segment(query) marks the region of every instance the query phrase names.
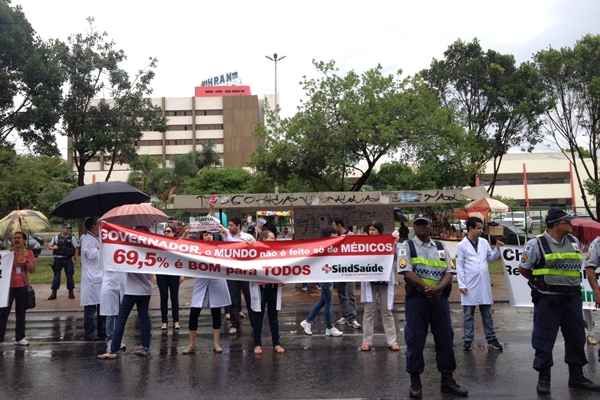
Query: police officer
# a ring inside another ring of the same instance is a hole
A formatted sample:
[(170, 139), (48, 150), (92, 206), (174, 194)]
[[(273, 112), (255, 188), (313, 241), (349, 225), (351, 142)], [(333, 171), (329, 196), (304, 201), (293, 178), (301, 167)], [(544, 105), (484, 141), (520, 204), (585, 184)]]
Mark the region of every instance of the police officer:
[(409, 398), (422, 398), (422, 387), (419, 375), (424, 371), (423, 353), (429, 325), (435, 338), (437, 357), (437, 366), (442, 375), (441, 392), (464, 397), (468, 397), (468, 391), (457, 384), (453, 377), (456, 364), (453, 346), (453, 335), (448, 301), (453, 273), (449, 254), (442, 244), (431, 239), (431, 221), (423, 216), (417, 216), (414, 221), (415, 239), (406, 241), (398, 246), (398, 271), (404, 275), (406, 286), (406, 315), (405, 338), (407, 346), (407, 371), (410, 375)]
[(582, 309), (581, 288), (583, 255), (578, 241), (572, 234), (571, 217), (561, 209), (551, 207), (546, 217), (547, 231), (528, 242), (520, 266), (520, 273), (529, 280), (534, 308), (534, 323), (532, 337), (532, 345), (535, 350), (534, 369), (540, 372), (536, 391), (542, 395), (551, 393), (551, 368), (553, 364), (552, 352), (558, 331), (560, 327), (565, 343), (565, 361), (569, 366), (569, 387), (593, 391), (600, 391), (600, 386), (595, 384), (584, 376), (582, 367), (587, 363), (584, 347), (586, 341)]
[[(600, 287), (598, 283), (598, 276), (596, 273), (596, 269), (600, 267), (600, 237), (595, 238), (590, 245), (587, 259), (586, 260), (586, 275), (591, 288), (593, 289), (596, 305), (597, 308), (600, 308)], [(600, 359), (600, 349), (598, 353)], [(591, 326), (588, 326), (588, 329), (591, 329)]]
[(65, 270), (67, 288), (69, 292), (69, 298), (74, 300), (74, 259), (76, 256), (76, 250), (79, 245), (77, 239), (71, 234), (71, 226), (64, 223), (62, 232), (51, 239), (48, 245), (48, 249), (52, 251), (54, 260), (52, 265), (53, 273), (53, 279), (51, 287), (52, 292), (47, 300), (53, 300), (57, 298), (57, 292), (60, 286), (61, 278), (61, 270)]

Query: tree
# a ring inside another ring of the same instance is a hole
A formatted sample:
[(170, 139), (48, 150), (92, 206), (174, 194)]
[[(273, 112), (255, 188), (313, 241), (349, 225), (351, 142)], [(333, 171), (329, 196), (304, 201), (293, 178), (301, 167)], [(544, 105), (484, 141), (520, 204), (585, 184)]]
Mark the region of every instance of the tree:
[(251, 192), (253, 178), (251, 174), (242, 168), (202, 168), (196, 175), (185, 180), (183, 191), (184, 194), (201, 194), (224, 193), (246, 193)]
[(49, 215), (55, 204), (63, 198), (75, 185), (73, 173), (66, 162), (58, 157), (26, 155), (17, 155), (14, 151), (3, 149), (0, 153), (0, 188), (0, 215), (4, 215), (15, 209), (34, 209)]
[(572, 163), (586, 210), (592, 218), (599, 221), (600, 211), (600, 174), (598, 162), (598, 151), (600, 147), (600, 35), (586, 35), (576, 43), (574, 48), (548, 49), (538, 52), (535, 56), (535, 63), (542, 78), (546, 98), (551, 104), (545, 115), (544, 127), (568, 160)]
[(509, 54), (502, 54), (493, 50), (483, 51), (478, 40), (474, 39), (470, 44), (457, 39), (444, 53), (444, 59), (432, 61), (430, 68), (421, 72), (422, 76), (437, 93), (445, 106), (449, 107), (456, 111), (457, 118), (470, 135), (475, 145), (475, 151), (468, 156), (474, 172), (470, 180), (474, 184), (475, 175), (491, 159), (493, 163), (493, 176), (487, 192), (493, 195), (496, 179), (503, 157), (512, 146), (520, 145), (529, 151), (543, 138), (540, 132), (540, 117), (548, 107), (544, 100), (542, 83), (532, 63), (523, 63), (517, 67), (514, 57)]
[(140, 155), (130, 163), (131, 171), (128, 177), (128, 183), (134, 186), (143, 192), (147, 193), (149, 192), (151, 176), (159, 167), (159, 163), (153, 156), (147, 155)]
[(294, 117), (281, 119), (275, 114), (267, 114), (267, 124), (258, 131), (264, 142), (254, 155), (253, 164), (259, 173), (269, 176), (276, 185), (283, 186), (291, 180), (305, 181), (311, 190), (347, 190), (358, 191), (368, 180), (378, 162), (385, 156), (395, 154), (400, 158), (411, 158), (411, 141), (422, 135), (435, 134), (428, 122), (431, 115), (439, 115), (439, 103), (427, 88), (417, 80), (401, 80), (399, 74), (384, 74), (380, 65), (359, 75), (353, 70), (341, 76), (333, 62), (313, 62), (319, 75), (316, 79), (305, 78), (302, 83), (306, 98)]
[(64, 79), (58, 59), (60, 44), (54, 41), (45, 42), (40, 39), (27, 20), (20, 6), (11, 7), (10, 0), (0, 0), (0, 147), (7, 147), (12, 133), (17, 132), (24, 143), (40, 154), (55, 155), (59, 154), (53, 133), (54, 128), (60, 117), (61, 89)]
[(87, 34), (79, 34), (69, 37), (62, 59), (68, 84), (68, 91), (64, 99), (63, 112), (63, 134), (71, 139), (74, 162), (77, 170), (78, 185), (84, 185), (85, 166), (91, 160), (102, 155), (107, 155), (110, 164), (107, 176), (108, 181), (115, 163), (131, 162), (135, 155), (135, 148), (143, 130), (162, 131), (166, 130), (166, 123), (159, 107), (153, 105), (149, 96), (152, 91), (150, 84), (153, 78), (156, 59), (150, 59), (147, 68), (138, 71), (133, 79), (120, 66), (126, 58), (124, 51), (116, 49), (114, 42), (108, 40), (106, 32), (100, 33), (93, 27), (93, 19), (89, 18), (90, 30)]

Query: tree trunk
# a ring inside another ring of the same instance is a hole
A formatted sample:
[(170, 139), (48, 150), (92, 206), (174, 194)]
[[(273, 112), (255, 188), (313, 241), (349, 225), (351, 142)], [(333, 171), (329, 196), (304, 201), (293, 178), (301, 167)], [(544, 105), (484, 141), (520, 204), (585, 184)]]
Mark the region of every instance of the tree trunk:
[(111, 161), (109, 169), (105, 179), (105, 182), (108, 182), (110, 178), (113, 171), (116, 160), (116, 150), (112, 153), (111, 157)]
[(87, 164), (80, 161), (78, 167), (77, 165), (78, 181), (78, 186), (84, 186), (85, 184), (84, 177), (85, 179), (85, 165)]
[(368, 164), (368, 168), (366, 170), (353, 185), (351, 189), (351, 191), (359, 191), (362, 187), (367, 181), (370, 176), (371, 173), (375, 164), (374, 163), (372, 164)]
[(495, 190), (496, 182), (499, 171), (500, 166), (502, 161), (503, 155), (498, 155), (500, 156), (494, 156), (493, 163), (493, 176), (487, 191), (490, 196), (493, 196), (494, 190)]

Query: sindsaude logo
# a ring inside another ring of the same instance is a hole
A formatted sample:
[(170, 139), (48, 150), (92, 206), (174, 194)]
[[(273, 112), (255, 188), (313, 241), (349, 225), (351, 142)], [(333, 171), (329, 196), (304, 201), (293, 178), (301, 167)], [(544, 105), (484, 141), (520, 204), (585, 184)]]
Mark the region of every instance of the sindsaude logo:
[(373, 264), (368, 264), (364, 265), (360, 264), (351, 264), (347, 265), (335, 264), (329, 266), (328, 270), (322, 269), (327, 273), (384, 273), (384, 266), (379, 264), (375, 263)]

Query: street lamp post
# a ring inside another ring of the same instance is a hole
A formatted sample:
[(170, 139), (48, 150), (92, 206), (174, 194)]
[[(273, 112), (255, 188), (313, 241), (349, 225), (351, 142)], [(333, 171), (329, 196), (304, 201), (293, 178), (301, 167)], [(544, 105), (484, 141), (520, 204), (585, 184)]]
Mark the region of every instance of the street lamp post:
[(278, 86), (277, 69), (277, 65), (279, 61), (281, 61), (287, 57), (285, 56), (281, 56), (281, 57), (276, 53), (274, 53), (273, 56), (265, 56), (268, 60), (273, 61), (274, 65), (274, 108), (277, 113), (279, 111), (278, 96)]

